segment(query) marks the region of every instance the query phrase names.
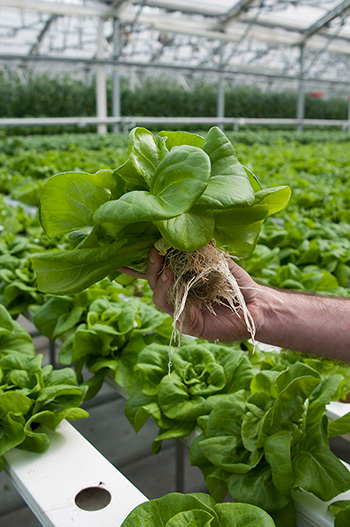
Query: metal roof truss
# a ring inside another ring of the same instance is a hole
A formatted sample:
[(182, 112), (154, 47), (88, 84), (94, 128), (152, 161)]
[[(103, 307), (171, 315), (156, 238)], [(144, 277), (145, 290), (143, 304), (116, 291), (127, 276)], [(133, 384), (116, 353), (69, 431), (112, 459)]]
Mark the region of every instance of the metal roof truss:
[[(350, 83), (349, 57), (350, 53), (350, 0), (238, 0), (219, 0), (215, 3), (207, 0), (62, 0), (0, 0), (0, 63), (7, 64), (12, 60), (18, 65), (26, 61), (43, 64), (47, 61), (61, 62), (65, 65), (78, 62), (96, 65), (98, 20), (103, 20), (104, 54), (99, 53), (99, 60), (111, 66), (118, 64), (143, 69), (147, 67), (188, 71), (197, 71), (230, 75), (265, 76), (271, 78), (297, 78), (302, 73), (305, 78), (327, 82)], [(118, 46), (113, 38), (115, 19), (119, 25), (120, 40)], [(300, 47), (304, 49), (303, 70), (300, 70)]]

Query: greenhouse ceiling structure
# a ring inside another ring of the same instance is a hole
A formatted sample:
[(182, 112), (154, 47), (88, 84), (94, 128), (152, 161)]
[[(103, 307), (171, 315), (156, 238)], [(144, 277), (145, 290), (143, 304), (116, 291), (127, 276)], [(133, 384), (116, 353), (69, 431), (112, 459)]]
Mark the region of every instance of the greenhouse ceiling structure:
[(225, 83), (254, 83), (270, 88), (298, 90), (296, 117), (301, 121), (304, 117), (304, 93), (308, 93), (350, 98), (350, 0), (202, 0), (0, 0), (0, 70), (15, 69), (24, 83), (26, 70), (45, 70), (51, 73), (92, 71), (97, 80), (97, 118), (107, 121), (106, 75), (111, 73), (113, 81), (113, 118), (121, 123), (120, 94), (120, 77), (136, 78), (140, 75), (174, 76), (189, 90), (188, 80), (199, 74), (218, 83), (217, 118), (225, 117), (224, 99)]
[(218, 73), (230, 76), (277, 78), (288, 82), (300, 78), (317, 83), (350, 85), (350, 0), (217, 0), (130, 0), (0, 0), (0, 62), (1, 66), (26, 62), (51, 64), (55, 61), (62, 64), (86, 63), (92, 65), (103, 63), (123, 67), (141, 69), (145, 68)]

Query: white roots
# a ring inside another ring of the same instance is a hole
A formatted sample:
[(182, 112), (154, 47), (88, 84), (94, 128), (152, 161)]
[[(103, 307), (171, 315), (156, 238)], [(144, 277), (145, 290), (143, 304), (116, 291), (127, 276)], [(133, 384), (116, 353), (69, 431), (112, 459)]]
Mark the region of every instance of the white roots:
[[(220, 251), (211, 242), (194, 253), (188, 253), (172, 249), (166, 254), (165, 264), (171, 268), (174, 274), (174, 281), (169, 291), (168, 300), (174, 305), (173, 328), (169, 349), (169, 363), (168, 368), (170, 376), (173, 353), (170, 348), (176, 336), (178, 327), (180, 336), (185, 309), (195, 306), (206, 309), (216, 317), (215, 305), (225, 305), (237, 316), (244, 320), (247, 330), (255, 347), (255, 336), (256, 330), (253, 318), (247, 307), (243, 294), (235, 278), (230, 271), (228, 264), (228, 258), (226, 254)], [(177, 344), (180, 345), (180, 337)]]

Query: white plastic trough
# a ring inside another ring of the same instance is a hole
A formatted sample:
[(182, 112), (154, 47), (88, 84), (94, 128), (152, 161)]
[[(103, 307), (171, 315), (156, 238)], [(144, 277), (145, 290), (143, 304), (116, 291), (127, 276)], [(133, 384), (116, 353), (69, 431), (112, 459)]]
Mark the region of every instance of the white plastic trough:
[[(4, 456), (4, 468), (16, 488), (40, 522), (45, 527), (119, 527), (131, 510), (139, 504), (148, 501), (146, 497), (105, 458), (71, 425), (67, 421), (63, 421), (55, 432), (47, 430), (51, 443), (49, 450), (44, 455), (13, 449)], [(298, 527), (334, 527), (334, 517), (327, 509), (330, 502), (323, 502), (307, 492), (294, 492), (298, 516)], [(331, 501), (350, 498), (350, 490)], [(339, 412), (346, 409), (339, 407)], [(350, 466), (344, 463), (349, 470)]]
[[(350, 412), (350, 403), (346, 403), (338, 402), (335, 401), (330, 403), (327, 407), (327, 415), (330, 420), (334, 420), (345, 415)], [(350, 441), (350, 433), (342, 436), (342, 437), (348, 441)]]
[[(341, 494), (329, 502), (324, 502), (320, 500), (313, 495), (303, 491), (304, 492), (299, 491), (294, 493), (293, 498), (294, 496), (297, 512), (297, 523), (298, 527), (334, 527), (334, 516), (328, 509), (329, 504), (335, 501), (342, 500), (350, 500), (350, 491)], [(345, 463), (344, 464), (350, 471), (350, 466)]]
[[(328, 509), (329, 504), (335, 501), (342, 500), (350, 500), (350, 490), (327, 502), (323, 502), (312, 494), (302, 491), (297, 491), (292, 494), (295, 501), (297, 512), (297, 527), (334, 527), (334, 516)], [(327, 415), (330, 420), (341, 417), (350, 411), (350, 404), (335, 402), (331, 402), (327, 407)], [(125, 398), (129, 397), (125, 390), (119, 386), (108, 376), (106, 380), (110, 386), (114, 388), (117, 392)], [(199, 429), (195, 429), (192, 433), (182, 440), (189, 447), (195, 438), (200, 432)], [(344, 462), (343, 463), (350, 472), (350, 465)], [(350, 441), (350, 433), (343, 437)]]
[[(148, 499), (77, 431), (67, 421), (63, 421), (55, 432), (47, 430), (51, 444), (49, 449), (44, 455), (13, 449), (4, 456), (4, 468), (16, 488), (40, 522), (45, 527), (119, 527), (132, 509)], [(298, 527), (334, 527), (334, 517), (327, 509), (330, 502), (323, 502), (311, 494), (304, 492), (294, 492), (298, 516)], [(342, 403), (332, 403), (326, 408), (329, 418), (334, 419), (343, 415), (350, 410), (350, 405)], [(127, 393), (109, 379), (109, 384), (125, 397)], [(350, 499), (350, 490), (332, 500)], [(183, 440), (188, 446), (196, 435), (196, 431)], [(344, 463), (349, 470), (350, 466)]]
[(47, 431), (51, 444), (47, 453), (39, 454), (13, 449), (4, 456), (4, 468), (16, 488), (40, 522), (45, 527), (119, 527), (132, 509), (148, 499), (76, 430), (67, 421), (63, 421), (55, 432)]

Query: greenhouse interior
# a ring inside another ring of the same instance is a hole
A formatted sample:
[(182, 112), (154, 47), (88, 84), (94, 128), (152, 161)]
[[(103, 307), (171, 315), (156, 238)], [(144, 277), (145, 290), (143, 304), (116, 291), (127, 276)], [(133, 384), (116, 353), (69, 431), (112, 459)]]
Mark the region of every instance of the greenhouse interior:
[(0, 0), (0, 527), (350, 527), (350, 123), (350, 0), (36, 0)]

